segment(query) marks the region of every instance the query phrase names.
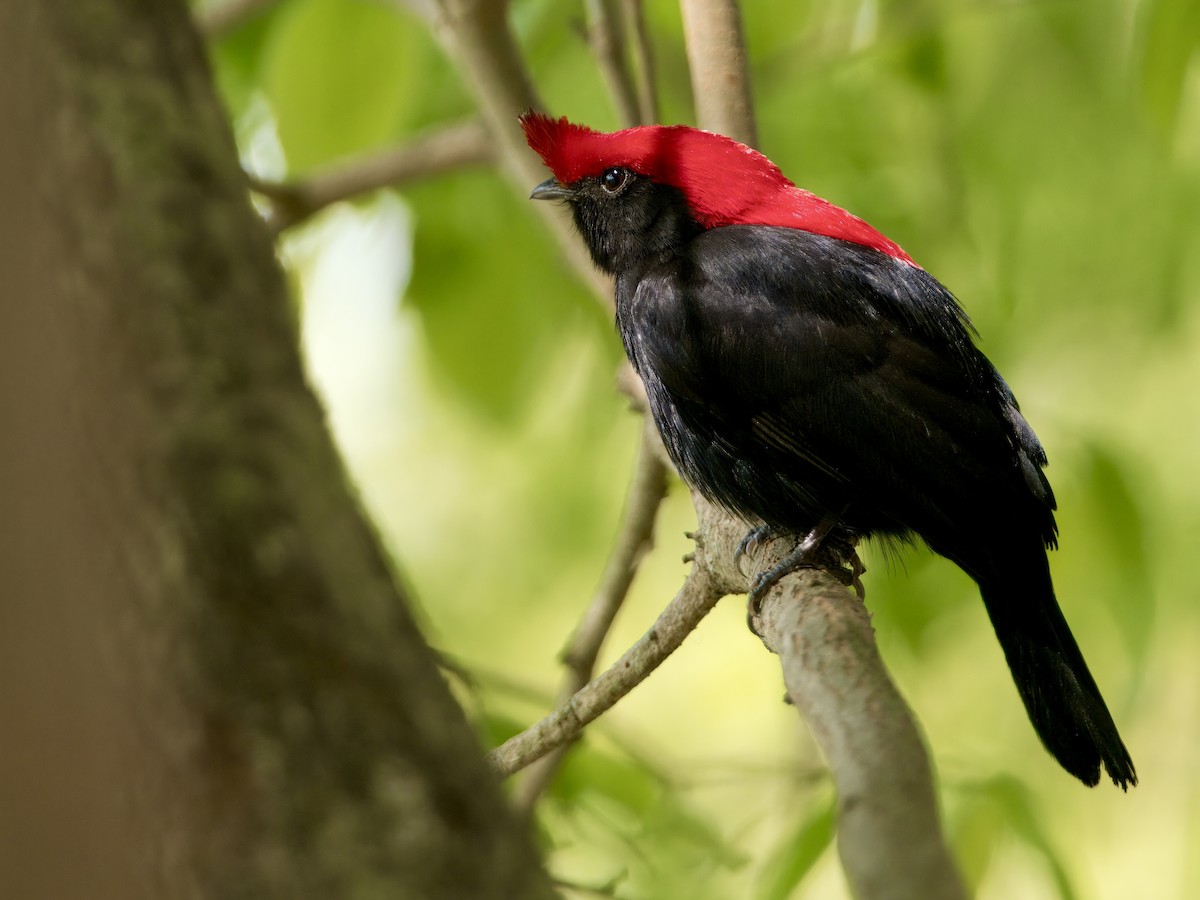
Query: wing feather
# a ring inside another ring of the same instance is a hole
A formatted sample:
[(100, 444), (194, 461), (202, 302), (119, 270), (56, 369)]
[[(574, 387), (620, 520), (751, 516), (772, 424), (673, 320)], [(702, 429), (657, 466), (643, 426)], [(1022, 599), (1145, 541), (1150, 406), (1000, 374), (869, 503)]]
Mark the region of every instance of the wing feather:
[(1053, 535), (1052, 494), (1041, 470), (1046, 457), (1002, 379), (974, 345), (969, 323), (951, 294), (924, 271), (876, 251), (793, 229), (731, 227), (711, 230), (694, 240), (687, 255), (618, 287), (618, 318), (629, 355), (646, 383), (660, 431), (686, 478), (714, 499), (746, 515), (798, 528), (841, 508), (853, 520), (856, 504), (877, 511), (875, 520), (847, 523), (852, 530), (923, 533), (954, 528), (955, 511), (976, 497), (1021, 489), (1049, 517), (1042, 533)]

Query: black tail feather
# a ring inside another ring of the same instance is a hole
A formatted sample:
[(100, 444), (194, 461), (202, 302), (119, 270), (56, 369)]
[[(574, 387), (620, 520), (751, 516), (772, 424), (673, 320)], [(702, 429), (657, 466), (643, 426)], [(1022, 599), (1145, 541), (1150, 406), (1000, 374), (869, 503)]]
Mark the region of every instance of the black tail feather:
[(990, 575), (978, 578), (981, 594), (1028, 715), (1043, 744), (1067, 771), (1091, 787), (1099, 782), (1101, 764), (1116, 785), (1124, 790), (1137, 784), (1137, 776), (1129, 754), (1055, 598), (1044, 549), (1038, 545), (993, 567)]

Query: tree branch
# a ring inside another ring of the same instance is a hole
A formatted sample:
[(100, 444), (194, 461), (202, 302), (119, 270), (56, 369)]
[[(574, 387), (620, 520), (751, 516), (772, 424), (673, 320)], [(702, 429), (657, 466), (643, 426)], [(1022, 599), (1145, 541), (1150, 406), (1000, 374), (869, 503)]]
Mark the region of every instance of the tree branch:
[[(560, 703), (567, 701), (591, 681), (599, 653), (632, 583), (642, 559), (652, 548), (655, 517), (667, 488), (667, 468), (655, 446), (660, 441), (652, 423), (647, 417), (643, 422), (643, 433), (626, 500), (623, 518), (614, 547), (593, 600), (584, 614), (569, 645), (561, 655), (569, 671), (560, 698)], [(519, 809), (531, 809), (556, 774), (569, 748), (569, 744), (565, 744), (532, 765), (516, 791), (515, 802)]]
[(758, 144), (740, 15), (736, 0), (681, 0), (681, 9), (697, 120), (702, 127), (734, 138), (750, 146)]
[(866, 607), (826, 571), (802, 570), (768, 593), (755, 626), (767, 647), (780, 656), (789, 698), (804, 717), (831, 768), (838, 792), (838, 848), (855, 898), (926, 898), (930, 900), (958, 900), (967, 894), (942, 834), (930, 763), (910, 711), (893, 684), (878, 653)]
[(674, 651), (727, 592), (721, 584), (715, 582), (707, 567), (696, 564), (692, 569), (679, 592), (646, 634), (627, 651), (612, 667), (575, 694), (556, 711), (495, 749), (489, 755), (489, 761), (500, 776), (510, 775), (576, 738), (584, 727), (610, 708), (640, 683)]
[[(801, 570), (784, 577), (768, 593), (752, 625), (770, 651), (779, 654), (789, 698), (806, 721), (832, 772), (838, 796), (838, 848), (854, 896), (866, 900), (903, 900), (917, 896), (931, 900), (959, 900), (967, 895), (943, 836), (930, 763), (912, 714), (891, 680), (878, 653), (867, 610), (861, 600), (825, 570)], [(733, 551), (745, 529), (700, 497), (692, 494), (704, 530), (705, 564), (713, 579), (743, 593), (756, 575), (777, 564), (793, 547), (792, 540), (779, 539), (763, 548), (745, 574), (733, 565)]]
[[(526, 145), (516, 117), (525, 110), (543, 108), (521, 57), (506, 16), (507, 3), (502, 0), (425, 0), (420, 6), (435, 5), (429, 17), (433, 30), (459, 68), (487, 125), (503, 168), (518, 191), (525, 195), (546, 176), (542, 163)], [(612, 309), (612, 283), (596, 269), (556, 204), (534, 204), (535, 214), (540, 216), (555, 239), (563, 256), (606, 308)], [(393, 0), (409, 7), (414, 0)]]
[(626, 57), (623, 37), (616, 0), (586, 0), (587, 26), (587, 37), (601, 74), (612, 98), (620, 121), (626, 126), (641, 124), (638, 98)]
[(576, 677), (582, 679), (581, 688), (589, 679), (603, 642), (630, 588), (642, 559), (653, 548), (653, 531), (656, 515), (667, 488), (667, 469), (654, 446), (660, 441), (652, 421), (646, 418), (626, 502), (623, 518), (614, 549), (603, 574), (600, 585), (568, 648), (564, 651), (563, 660)]
[(625, 27), (632, 38), (633, 56), (638, 76), (636, 84), (638, 107), (638, 121), (648, 124), (658, 122), (658, 108), (652, 49), (646, 29), (641, 0), (622, 0)]
[(277, 234), (302, 222), (328, 206), (367, 192), (412, 181), (462, 167), (488, 164), (495, 161), (495, 149), (484, 126), (478, 120), (468, 120), (441, 127), (418, 136), (410, 143), (347, 161), (300, 181), (277, 183), (251, 179), (251, 189), (271, 200), (272, 209), (266, 220), (272, 232)]

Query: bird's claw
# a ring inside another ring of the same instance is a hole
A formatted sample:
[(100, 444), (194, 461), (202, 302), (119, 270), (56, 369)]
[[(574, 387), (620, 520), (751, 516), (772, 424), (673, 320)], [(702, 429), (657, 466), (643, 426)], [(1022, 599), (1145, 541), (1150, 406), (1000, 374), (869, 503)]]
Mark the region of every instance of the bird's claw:
[(790, 555), (776, 566), (755, 576), (748, 591), (747, 606), (747, 624), (752, 633), (761, 638), (764, 637), (755, 625), (761, 615), (763, 602), (770, 590), (785, 576), (801, 569), (816, 569), (821, 567), (817, 562), (795, 561), (795, 551)]
[(774, 526), (763, 524), (749, 530), (739, 544), (734, 553), (734, 561), (735, 567), (739, 573), (745, 574), (742, 567), (742, 561), (744, 557), (755, 555), (763, 545), (780, 534), (780, 530)]
[(796, 559), (794, 554), (790, 554), (781, 563), (770, 569), (757, 575), (752, 581), (748, 595), (749, 606), (751, 614), (756, 616), (760, 613), (762, 603), (770, 589), (785, 576), (801, 569), (811, 569), (822, 568), (818, 562), (805, 559)]
[(860, 601), (865, 601), (866, 592), (860, 576), (868, 570), (858, 554), (857, 550), (851, 548), (849, 564), (850, 584), (854, 589)]
[[(783, 577), (801, 569), (827, 569), (834, 575), (839, 569), (846, 577), (845, 583), (854, 585), (860, 598), (866, 596), (858, 577), (865, 569), (851, 545), (843, 547), (837, 538), (827, 547), (826, 540), (836, 523), (833, 519), (826, 518), (815, 527), (788, 554), (773, 567), (753, 577), (748, 594), (748, 623), (751, 631), (762, 637), (755, 624), (761, 613), (762, 604), (768, 591)], [(773, 530), (768, 526), (762, 526), (749, 532), (739, 547), (739, 551), (755, 541), (765, 532), (779, 534), (778, 530)], [(831, 566), (830, 553), (822, 551), (832, 551), (834, 564)], [(845, 562), (847, 552), (851, 558), (847, 567)]]

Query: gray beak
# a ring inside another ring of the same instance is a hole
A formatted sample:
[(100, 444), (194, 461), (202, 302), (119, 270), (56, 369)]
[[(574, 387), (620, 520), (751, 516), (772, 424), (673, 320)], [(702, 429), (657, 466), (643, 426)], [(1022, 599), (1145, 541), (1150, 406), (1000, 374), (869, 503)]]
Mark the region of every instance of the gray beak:
[(568, 199), (574, 194), (569, 188), (561, 184), (554, 178), (550, 178), (536, 186), (532, 191), (529, 199), (546, 200)]

